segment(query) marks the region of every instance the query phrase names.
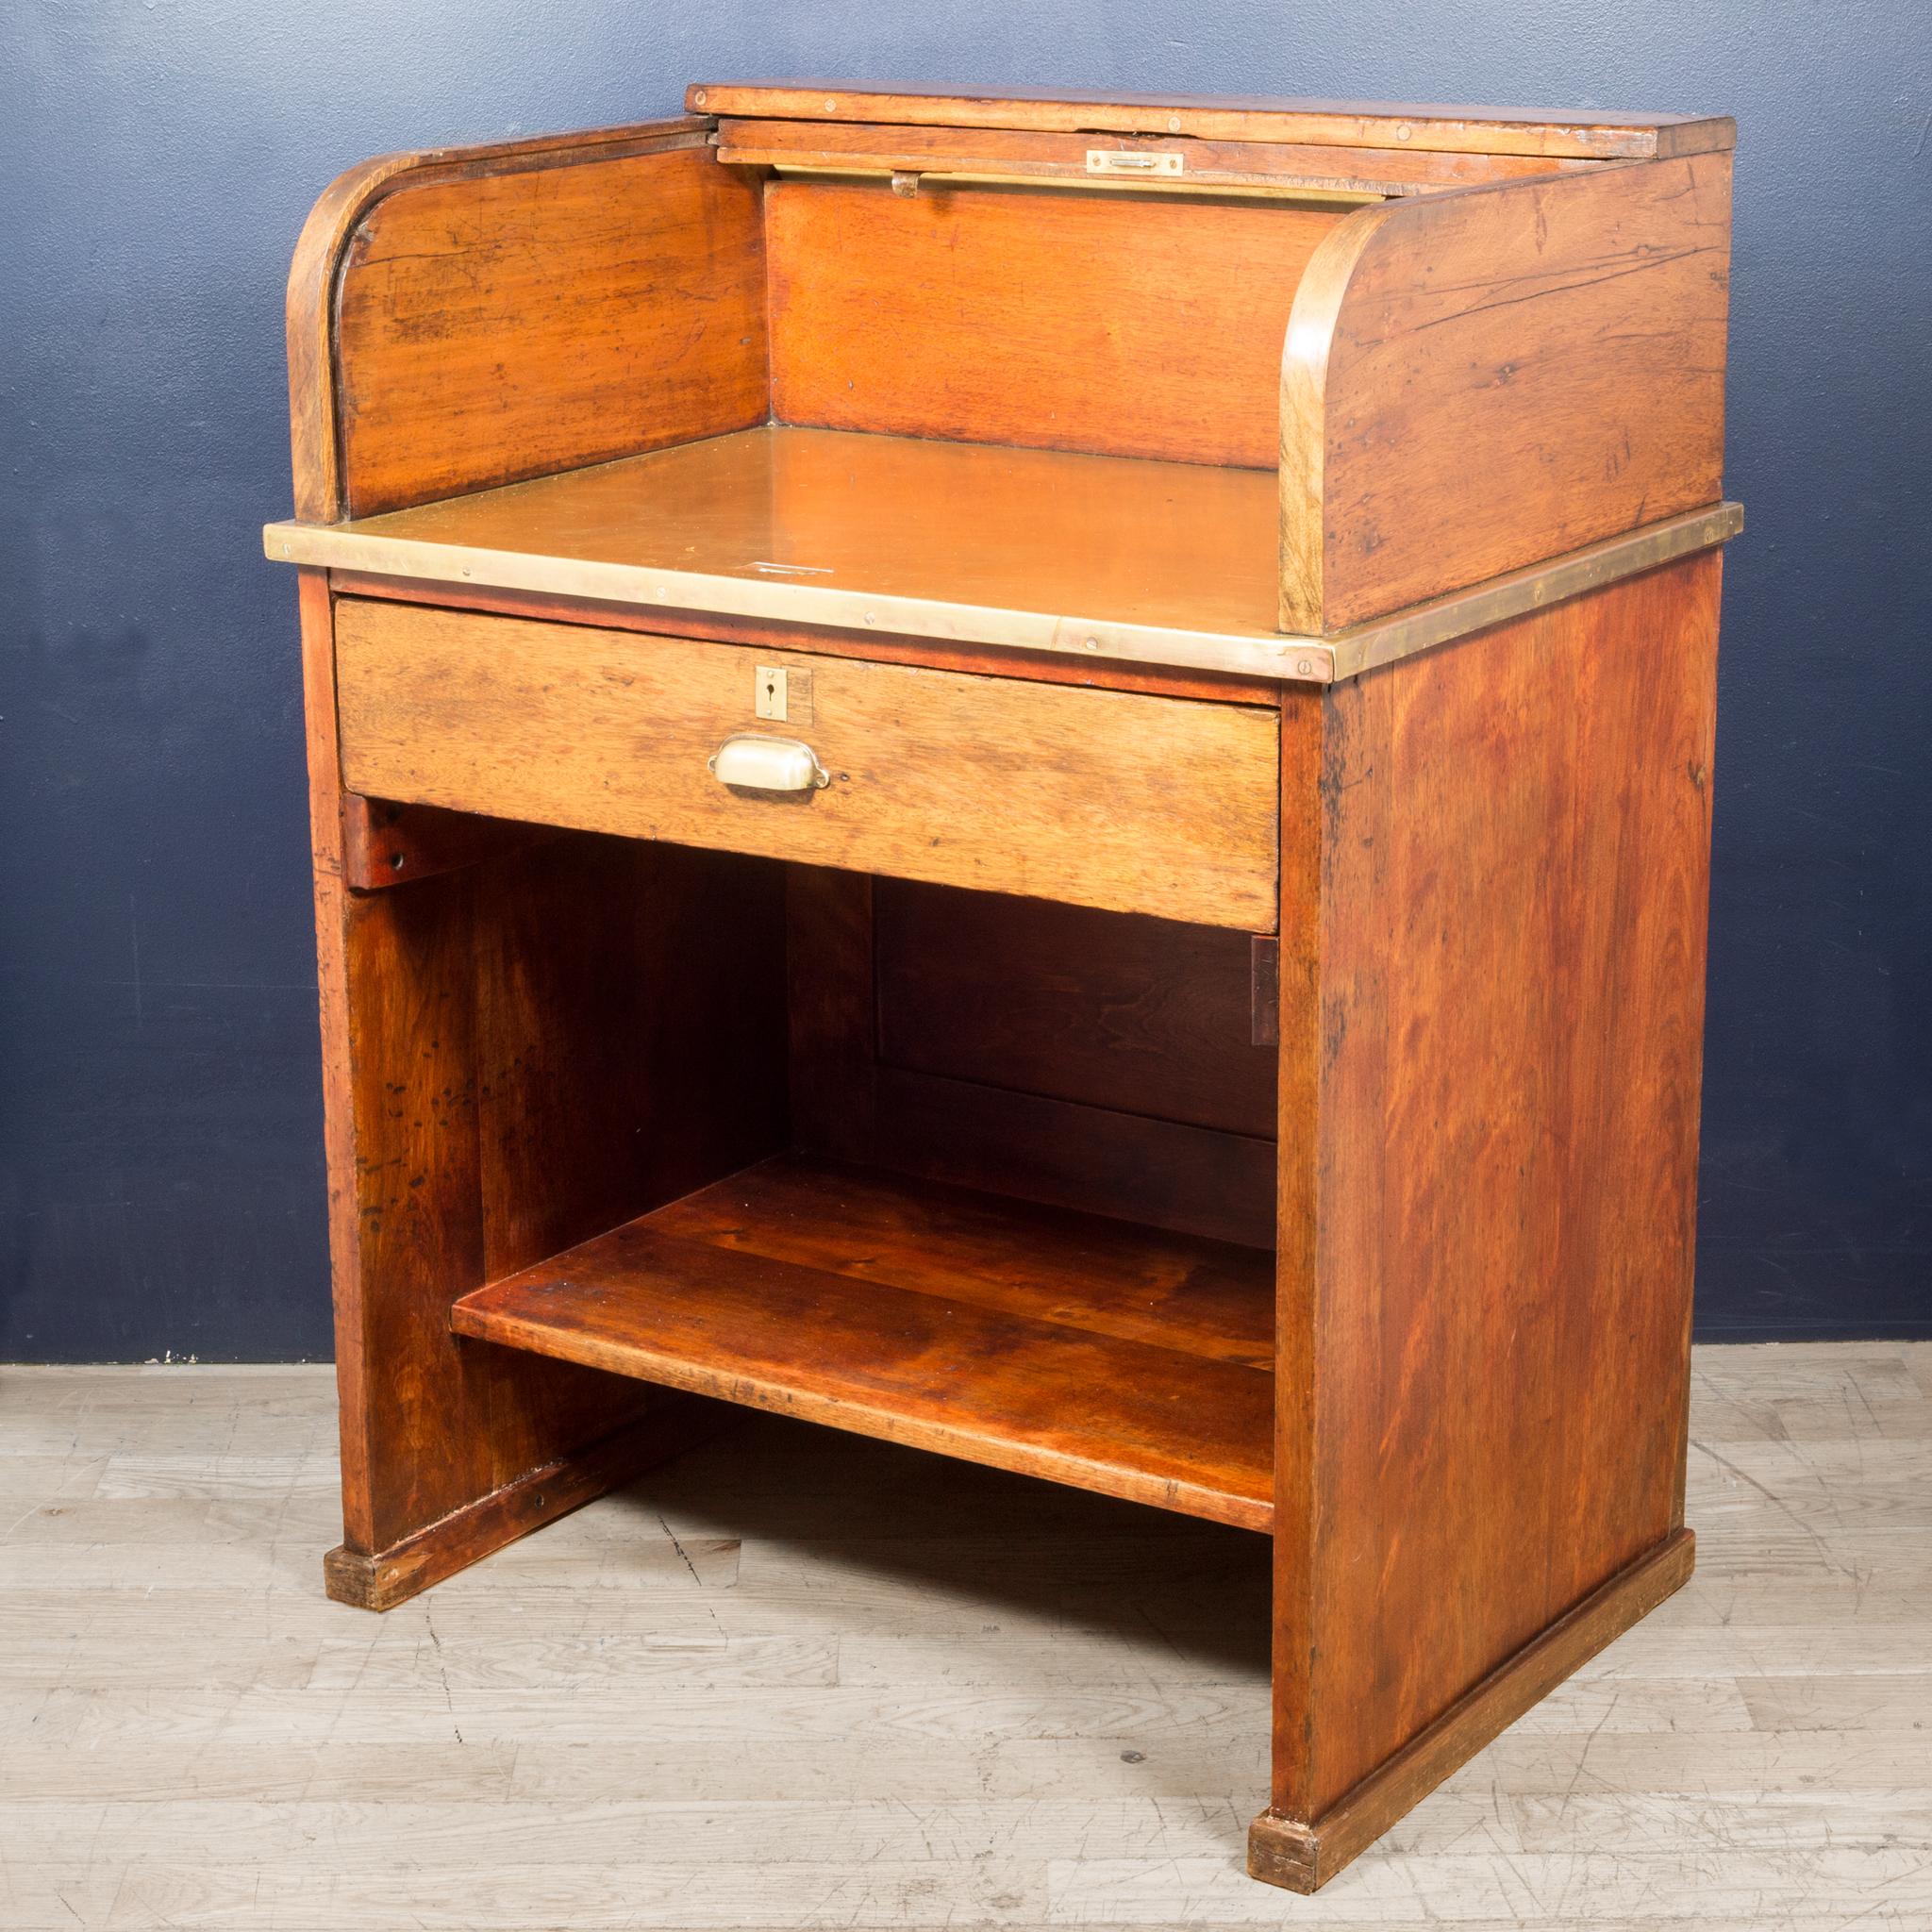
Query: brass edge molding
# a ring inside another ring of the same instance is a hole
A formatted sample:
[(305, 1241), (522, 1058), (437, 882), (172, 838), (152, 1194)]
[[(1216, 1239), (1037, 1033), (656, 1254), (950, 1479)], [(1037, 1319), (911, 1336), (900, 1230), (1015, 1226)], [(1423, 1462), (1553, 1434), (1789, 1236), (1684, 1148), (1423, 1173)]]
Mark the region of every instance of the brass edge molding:
[(778, 621), (858, 632), (881, 630), (950, 641), (987, 643), (1067, 657), (1253, 675), (1317, 685), (1340, 681), (1724, 542), (1743, 527), (1742, 506), (1723, 501), (1320, 639), (1291, 634), (1225, 632), (1133, 624), (896, 595), (878, 595), (807, 583), (688, 572), (391, 538), (341, 526), (281, 521), (264, 527), (264, 552), (271, 560), (426, 581)]
[(1333, 655), (1332, 679), (1341, 680), (1725, 542), (1741, 531), (1744, 512), (1740, 504), (1726, 501), (1630, 532), (1334, 634), (1326, 640)]
[(757, 578), (471, 547), (367, 534), (351, 527), (284, 522), (265, 526), (264, 550), (270, 559), (378, 575), (633, 605), (765, 619), (858, 632), (876, 630), (952, 641), (989, 643), (1079, 658), (1212, 671), (1308, 682), (1330, 681), (1332, 654), (1324, 641), (1267, 632), (1237, 633), (1157, 625), (848, 590), (787, 579)]
[(1252, 176), (1205, 174), (1190, 180), (1125, 178), (1097, 175), (1058, 163), (994, 171), (960, 165), (903, 162), (896, 165), (861, 156), (802, 162), (784, 151), (745, 150), (720, 146), (715, 151), (724, 165), (769, 167), (782, 178), (844, 181), (916, 176), (923, 188), (976, 187), (1124, 193), (1149, 197), (1210, 197), (1356, 207), (1376, 205), (1392, 198), (1409, 197), (1460, 184), (1346, 183), (1285, 175), (1264, 179)]

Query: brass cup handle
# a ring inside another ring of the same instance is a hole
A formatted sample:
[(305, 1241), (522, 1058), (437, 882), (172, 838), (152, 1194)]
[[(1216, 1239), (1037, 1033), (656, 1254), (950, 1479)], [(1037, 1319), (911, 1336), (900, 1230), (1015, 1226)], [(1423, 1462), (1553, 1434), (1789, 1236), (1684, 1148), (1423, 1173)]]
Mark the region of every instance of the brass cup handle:
[(802, 741), (756, 734), (736, 734), (726, 739), (708, 761), (708, 769), (724, 784), (731, 788), (778, 793), (805, 793), (828, 786), (831, 779), (810, 746)]

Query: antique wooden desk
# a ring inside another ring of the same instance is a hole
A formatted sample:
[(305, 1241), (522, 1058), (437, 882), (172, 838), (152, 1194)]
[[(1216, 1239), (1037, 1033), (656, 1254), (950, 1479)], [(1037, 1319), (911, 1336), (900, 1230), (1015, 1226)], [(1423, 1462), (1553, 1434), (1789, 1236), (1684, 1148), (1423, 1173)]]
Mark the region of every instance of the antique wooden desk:
[(1732, 124), (1721, 119), (1251, 101), (960, 98), (808, 83), (695, 87), (679, 121), (368, 163), (328, 190), (301, 238), (288, 301), (297, 520), (268, 528), (267, 554), (300, 566), (347, 1521), (329, 1591), (380, 1610), (623, 1480), (727, 1414), (719, 1397), (1272, 1534), (1276, 1573), (1274, 1790), (1251, 1835), (1256, 1875), (1307, 1890), (1690, 1572), (1682, 1504), (1720, 546), (1740, 522), (1720, 491)]

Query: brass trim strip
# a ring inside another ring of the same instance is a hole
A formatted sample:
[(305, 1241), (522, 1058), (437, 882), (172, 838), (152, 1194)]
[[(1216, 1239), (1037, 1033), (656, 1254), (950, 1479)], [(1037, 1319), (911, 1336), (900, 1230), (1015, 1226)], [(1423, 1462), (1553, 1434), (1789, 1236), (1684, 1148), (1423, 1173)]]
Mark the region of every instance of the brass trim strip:
[(907, 175), (933, 187), (984, 187), (1069, 191), (1148, 196), (1212, 197), (1324, 205), (1364, 206), (1463, 184), (1335, 183), (1286, 175), (1262, 180), (1224, 174), (1204, 174), (1192, 179), (1097, 175), (1083, 171), (1053, 172), (1062, 165), (1042, 163), (1036, 169), (984, 170), (950, 164), (893, 167), (860, 156), (806, 162), (775, 152), (719, 146), (715, 152), (725, 166), (767, 166), (782, 178), (836, 180), (891, 179)]
[(1341, 680), (1727, 541), (1743, 528), (1743, 506), (1724, 501), (1707, 508), (1674, 517), (1327, 636), (1333, 661), (1331, 680)]
[(1325, 684), (1338, 681), (1724, 542), (1742, 529), (1742, 507), (1727, 502), (1679, 516), (1323, 638), (1141, 625), (899, 595), (877, 595), (791, 578), (746, 577), (471, 547), (375, 535), (345, 526), (278, 521), (263, 529), (264, 552), (271, 560), (421, 580), (787, 622), (856, 631), (872, 630), (1111, 660)]

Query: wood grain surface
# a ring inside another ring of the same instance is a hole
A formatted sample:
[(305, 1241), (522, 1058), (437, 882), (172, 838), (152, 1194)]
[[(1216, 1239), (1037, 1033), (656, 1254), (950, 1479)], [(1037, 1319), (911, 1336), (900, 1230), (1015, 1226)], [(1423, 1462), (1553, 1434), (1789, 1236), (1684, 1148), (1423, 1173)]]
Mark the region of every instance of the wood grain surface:
[[(326, 524), (348, 514), (352, 494), (343, 465), (343, 415), (338, 358), (338, 301), (345, 257), (370, 212), (389, 194), (643, 155), (662, 155), (706, 145), (706, 122), (700, 117), (682, 118), (465, 147), (384, 155), (354, 166), (330, 184), (309, 212), (294, 250), (286, 293), (286, 327), (295, 512), (298, 516)], [(418, 449), (425, 466), (446, 462), (448, 455), (428, 444)], [(452, 238), (443, 237), (430, 252), (456, 253)]]
[[(329, 1019), (345, 1044), (328, 1069), (342, 1137), (330, 1174), (341, 1196), (337, 1233), (338, 1356), (343, 1385), (345, 1545), (370, 1560), (538, 1469), (602, 1441), (639, 1410), (638, 1397), (606, 1379), (463, 1347), (447, 1334), (448, 1307), (458, 1294), (772, 1151), (782, 1141), (782, 903), (776, 869), (682, 851), (584, 839), (522, 851), (385, 892), (347, 894), (341, 1008)], [(673, 956), (705, 967), (669, 977), (652, 964)]]
[(524, 845), (558, 837), (556, 828), (448, 811), (436, 807), (404, 805), (348, 793), (341, 798), (343, 882), (356, 890), (372, 891), (408, 883), (478, 862)]
[(1284, 356), (1281, 409), (1283, 628), (1319, 634), (1716, 501), (1721, 493), (1730, 222), (1730, 158), (1715, 154), (1504, 185), (1357, 211), (1324, 243), (1297, 295)]
[(874, 974), (874, 897), (880, 884), (872, 874), (792, 864), (786, 869), (790, 1112), (792, 1146), (807, 1152), (866, 1163), (875, 1158), (877, 1014)]
[(1116, 1219), (1087, 1216), (809, 1158), (772, 1160), (655, 1211), (650, 1226), (661, 1234), (867, 1280), (888, 1281), (972, 1306), (1257, 1369), (1272, 1369), (1274, 1324), (1266, 1268), (1249, 1249), (1152, 1231)]
[(961, 641), (945, 641), (872, 629), (856, 633), (799, 624), (440, 582), (423, 582), (362, 572), (334, 571), (328, 580), (338, 595), (380, 598), (542, 621), (706, 640), (998, 676), (1273, 708), (1280, 704), (1280, 680), (1131, 664), (1091, 657), (1055, 656)]
[(1275, 1057), (1252, 1045), (1252, 935), (1056, 904), (795, 867), (791, 880), (791, 1112), (795, 1146), (1025, 1200), (1265, 1249), (1274, 1244), (1274, 1158), (1271, 1106)]
[(1225, 929), (1106, 913), (1071, 906), (889, 881), (875, 891), (881, 1059), (898, 1068), (1253, 1137), (1271, 1138), (1275, 1130), (1275, 1055), (1252, 1043), (1252, 939)]
[(1275, 1242), (1275, 1141), (1208, 1128), (986, 1084), (882, 1067), (875, 1077), (877, 1159), (902, 1172), (1179, 1232), (1266, 1249)]
[(757, 191), (700, 147), (394, 189), (363, 219), (346, 248), (339, 281), (336, 348), (347, 511), (358, 516), (743, 427), (766, 416), (764, 269)]
[[(1135, 192), (1150, 192), (1139, 183), (1091, 175), (1086, 158), (1099, 143), (1093, 134), (926, 125), (726, 118), (718, 125), (719, 158), (727, 165), (951, 172), (1078, 182), (1084, 190), (1105, 192), (1110, 183)], [(1411, 143), (1372, 148), (1310, 143), (1115, 134), (1103, 142), (1108, 151), (1178, 153), (1184, 158), (1184, 182), (1191, 187), (1264, 187), (1274, 191), (1407, 193), (1488, 180), (1571, 171), (1600, 165), (1590, 159), (1417, 149)], [(942, 184), (922, 181), (920, 193)]]
[[(377, 796), (626, 835), (1034, 894), (1257, 930), (1273, 928), (1275, 898), (1275, 734), (1273, 714), (1257, 709), (776, 653), (773, 660), (813, 672), (815, 717), (809, 727), (761, 724), (753, 712), (757, 656), (732, 647), (343, 599), (338, 608), (337, 678), (344, 773), (352, 789)], [(706, 767), (725, 736), (755, 730), (809, 740), (833, 782), (822, 791), (787, 797), (728, 791)]]
[(784, 1160), (731, 1179), (658, 1218), (653, 1214), (459, 1298), (450, 1315), (456, 1333), (1246, 1527), (1266, 1529), (1271, 1518), (1273, 1377), (1265, 1365), (1272, 1271), (1267, 1257), (1229, 1245), (1147, 1235), (1124, 1223), (1007, 1208), (993, 1196), (961, 1198)]
[(693, 84), (685, 96), (690, 111), (724, 116), (766, 116), (828, 123), (858, 121), (949, 126), (1169, 134), (1208, 139), (1300, 142), (1503, 154), (1636, 158), (1732, 146), (1736, 128), (1729, 117), (1589, 110), (1566, 114), (1524, 108), (1426, 105), (1271, 97), (1144, 95), (1034, 90), (975, 94), (904, 84), (791, 79)]
[[(1678, 1526), (1692, 1265), (1719, 560), (1685, 562), (1340, 688), (1322, 700), (1320, 773), (1284, 754), (1288, 788), (1326, 824), (1316, 906), (1283, 934), (1283, 1138), (1305, 1108), (1313, 1138), (1284, 1170), (1280, 1376), (1311, 1395), (1282, 1407), (1275, 1812), (1312, 1823), (1500, 1663)], [(1306, 1019), (1308, 961), (1319, 962), (1318, 1025)]]
[(1400, 1821), (1423, 1798), (1580, 1667), (1685, 1585), (1692, 1575), (1694, 1538), (1681, 1526), (1617, 1573), (1458, 1699), (1451, 1707), (1308, 1824), (1267, 1811), (1255, 1821), (1248, 1839), (1251, 1875), (1305, 1894), (1317, 1891)]
[(1338, 209), (1106, 195), (1039, 194), (934, 184), (911, 199), (876, 183), (776, 182), (765, 187), (774, 416), (779, 423), (1255, 468), (1274, 467), (1281, 347), (1296, 286), (1310, 256), (1342, 216)]
[(642, 604), (666, 613), (697, 607), (726, 615), (840, 627), (863, 637), (903, 633), (1048, 651), (1085, 667), (1124, 660), (1268, 676), (1326, 675), (1314, 659), (1298, 674), (1292, 645), (1276, 631), (1278, 491), (1273, 472), (770, 425), (335, 526), (275, 525), (266, 538), (272, 554), (414, 579)]

